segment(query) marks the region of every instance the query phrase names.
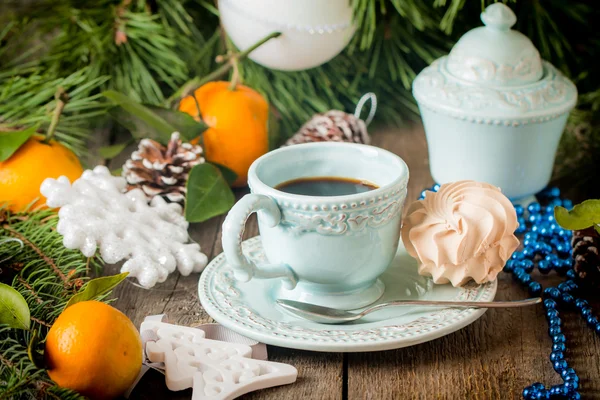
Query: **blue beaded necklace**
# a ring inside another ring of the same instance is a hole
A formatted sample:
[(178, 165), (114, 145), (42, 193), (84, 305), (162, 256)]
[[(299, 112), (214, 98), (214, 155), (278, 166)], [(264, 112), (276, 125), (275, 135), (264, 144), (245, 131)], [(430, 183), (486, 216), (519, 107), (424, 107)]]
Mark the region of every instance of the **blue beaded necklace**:
[[(534, 383), (523, 390), (522, 395), (525, 400), (542, 399), (580, 399), (579, 386), (579, 378), (574, 369), (569, 366), (565, 358), (566, 346), (566, 338), (561, 328), (562, 322), (559, 315), (559, 308), (575, 306), (591, 328), (600, 334), (600, 324), (586, 300), (577, 297), (578, 285), (575, 281), (577, 275), (573, 269), (571, 253), (572, 249), (571, 242), (572, 232), (561, 228), (554, 219), (554, 206), (562, 206), (570, 210), (573, 206), (571, 200), (560, 199), (560, 189), (553, 187), (540, 192), (537, 197), (545, 206), (535, 201), (528, 205), (526, 214), (524, 207), (518, 204), (514, 204), (519, 224), (516, 234), (523, 234), (523, 248), (513, 254), (504, 267), (504, 272), (511, 273), (514, 279), (527, 289), (531, 296), (540, 296), (544, 298), (543, 305), (549, 325), (548, 331), (553, 343), (550, 357), (554, 370), (562, 377), (563, 383), (547, 388), (541, 383)], [(547, 274), (553, 269), (560, 275), (567, 279), (555, 287), (549, 287), (542, 290), (542, 285), (530, 276), (536, 265), (534, 261), (537, 255), (543, 258), (536, 263), (541, 274)], [(437, 192), (440, 187), (439, 183), (421, 193), (420, 199), (424, 198), (427, 191)]]

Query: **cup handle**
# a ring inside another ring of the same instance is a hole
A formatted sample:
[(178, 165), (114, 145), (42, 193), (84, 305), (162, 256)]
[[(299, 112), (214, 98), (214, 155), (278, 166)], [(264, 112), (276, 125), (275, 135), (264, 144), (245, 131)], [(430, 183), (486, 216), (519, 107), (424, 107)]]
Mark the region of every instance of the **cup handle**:
[(234, 269), (234, 277), (241, 282), (247, 282), (254, 277), (261, 279), (284, 278), (283, 284), (286, 289), (293, 289), (297, 283), (297, 278), (288, 265), (284, 264), (275, 264), (257, 265), (243, 254), (241, 245), (247, 219), (253, 212), (260, 212), (259, 217), (270, 227), (275, 227), (281, 221), (281, 213), (275, 201), (270, 197), (259, 194), (248, 194), (235, 204), (228, 214), (223, 224), (222, 244), (227, 261)]

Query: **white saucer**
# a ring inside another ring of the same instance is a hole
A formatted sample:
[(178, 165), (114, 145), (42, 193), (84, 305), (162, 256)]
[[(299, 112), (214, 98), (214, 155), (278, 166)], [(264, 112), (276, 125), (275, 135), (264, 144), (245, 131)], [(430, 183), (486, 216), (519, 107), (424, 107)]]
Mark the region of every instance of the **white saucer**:
[[(245, 336), (267, 344), (290, 348), (318, 351), (337, 352), (353, 352), (387, 350), (414, 345), (441, 337), (465, 327), (483, 315), (486, 309), (471, 309), (419, 307), (395, 307), (377, 311), (354, 323), (342, 325), (325, 325), (304, 320), (287, 313), (274, 303), (274, 296), (280, 285), (279, 280), (252, 280), (246, 283), (240, 283), (234, 279), (232, 269), (226, 262), (224, 254), (220, 254), (206, 268), (201, 276), (198, 287), (200, 300), (206, 312), (219, 323)], [(381, 277), (386, 289), (379, 303), (394, 299), (415, 299), (493, 301), (497, 287), (496, 281), (481, 285), (471, 284), (461, 288), (455, 288), (450, 285), (434, 285), (430, 279), (418, 275), (416, 261), (406, 253), (402, 244), (392, 264)], [(265, 258), (259, 236), (243, 242), (244, 253), (252, 259), (264, 262)]]

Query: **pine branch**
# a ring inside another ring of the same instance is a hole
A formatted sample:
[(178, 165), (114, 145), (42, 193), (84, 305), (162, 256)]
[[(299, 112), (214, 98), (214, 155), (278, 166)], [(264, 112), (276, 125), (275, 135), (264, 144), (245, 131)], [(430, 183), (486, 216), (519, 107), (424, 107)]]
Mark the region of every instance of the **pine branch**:
[(75, 72), (90, 64), (88, 79), (94, 79), (107, 74), (110, 78), (102, 89), (116, 89), (146, 103), (158, 104), (164, 100), (164, 89), (171, 91), (184, 82), (188, 75), (186, 60), (204, 40), (199, 30), (194, 28), (193, 21), (179, 0), (163, 0), (155, 2), (135, 1), (99, 0), (89, 4), (72, 0), (44, 1), (29, 13), (29, 17), (40, 22), (47, 32), (58, 31), (51, 43), (49, 53), (41, 59), (50, 73), (57, 75)]
[(63, 78), (54, 78), (48, 73), (44, 74), (38, 71), (32, 74), (18, 75), (14, 71), (4, 74), (0, 73), (0, 126), (4, 129), (22, 129), (35, 125), (39, 125), (39, 133), (44, 134), (52, 126), (53, 113), (60, 99), (55, 99), (55, 93), (61, 86), (65, 91), (71, 100), (61, 111), (61, 118), (55, 126), (54, 136), (79, 154), (84, 154), (86, 150), (85, 141), (94, 117), (104, 115), (107, 106), (101, 102), (100, 95), (92, 95), (93, 90), (97, 90), (108, 80), (105, 76), (90, 81), (86, 78), (89, 70), (85, 68)]
[[(40, 337), (44, 337), (53, 322), (64, 308), (69, 298), (82, 287), (76, 282), (88, 279), (85, 274), (88, 269), (99, 270), (102, 264), (98, 257), (86, 258), (77, 250), (66, 249), (62, 244), (62, 237), (56, 230), (57, 216), (52, 210), (40, 210), (25, 214), (11, 214), (4, 210), (0, 210), (0, 241), (5, 238), (19, 238), (26, 246), (22, 249), (16, 242), (5, 242), (0, 247), (0, 259), (24, 265), (12, 281), (12, 286), (21, 293), (29, 305), (32, 323), (31, 329), (37, 331)], [(50, 380), (45, 371), (34, 366), (27, 356), (27, 346), (31, 336), (30, 332), (0, 326), (0, 398), (8, 398), (17, 400), (34, 398), (45, 399), (83, 399), (83, 397), (71, 391), (59, 388)], [(98, 300), (105, 301), (106, 295)]]
[[(215, 56), (224, 52), (225, 32), (219, 28), (218, 11), (211, 0), (97, 0), (90, 2), (75, 0), (40, 0), (30, 4), (14, 2), (17, 7), (0, 30), (0, 129), (42, 123), (41, 131), (48, 128), (54, 103), (52, 97), (58, 85), (66, 86), (59, 79), (81, 80), (78, 85), (93, 84), (79, 103), (72, 95), (58, 126), (56, 136), (79, 152), (84, 150), (89, 121), (101, 117), (103, 113), (93, 96), (101, 88), (113, 88), (145, 103), (161, 103), (187, 81), (196, 78), (200, 80), (216, 68)], [(479, 15), (484, 8), (496, 0), (467, 1), (463, 0), (351, 0), (357, 30), (347, 49), (327, 65), (310, 70), (294, 73), (271, 71), (247, 60), (240, 65), (240, 74), (247, 84), (261, 91), (269, 100), (284, 136), (293, 134), (313, 113), (335, 108), (352, 111), (358, 98), (367, 91), (375, 91), (380, 101), (375, 123), (398, 124), (418, 118), (418, 112), (410, 88), (414, 76), (432, 60), (448, 52), (452, 44), (466, 31), (481, 24)], [(577, 82), (580, 92), (593, 92), (600, 87), (600, 74), (590, 73), (600, 50), (600, 33), (591, 22), (599, 18), (599, 9), (583, 1), (548, 0), (540, 1), (510, 0), (510, 5), (518, 15), (517, 29), (532, 39), (543, 56)], [(593, 150), (598, 110), (588, 112), (583, 105), (572, 115), (591, 125), (574, 136), (567, 132), (567, 138), (583, 137)], [(566, 139), (559, 161), (575, 159)], [(47, 45), (40, 46), (42, 34), (51, 35)], [(36, 50), (21, 55), (23, 47)], [(94, 81), (106, 77), (102, 83)], [(66, 112), (72, 106), (73, 113)]]
[(39, 319), (34, 317), (30, 317), (31, 321), (36, 322), (36, 323), (48, 328), (52, 327), (50, 326), (52, 325), (48, 323)]
[(4, 224), (3, 229), (11, 236), (20, 240), (27, 246), (31, 248), (56, 274), (62, 281), (66, 288), (69, 284), (67, 279), (64, 273), (60, 270), (56, 264), (48, 255), (44, 254), (40, 248), (33, 243), (22, 234), (18, 232), (8, 224)]
[(31, 285), (24, 280), (21, 276), (18, 276), (17, 278), (20, 284), (24, 286), (35, 300), (38, 304), (43, 304), (43, 300), (40, 298)]

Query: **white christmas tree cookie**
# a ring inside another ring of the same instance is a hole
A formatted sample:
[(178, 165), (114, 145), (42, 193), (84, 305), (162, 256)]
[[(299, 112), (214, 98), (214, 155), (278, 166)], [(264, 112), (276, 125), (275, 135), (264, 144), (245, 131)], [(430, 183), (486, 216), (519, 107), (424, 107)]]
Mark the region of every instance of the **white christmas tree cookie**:
[(297, 370), (292, 366), (285, 364), (253, 359), (251, 358), (252, 348), (246, 345), (206, 339), (203, 331), (199, 329), (179, 326), (153, 320), (146, 319), (139, 328), (143, 338), (153, 338), (145, 342), (146, 357), (152, 362), (164, 362), (167, 388), (174, 391), (193, 388), (192, 400), (202, 400), (206, 399), (223, 400), (233, 399), (249, 392), (274, 386), (293, 383), (297, 377)]
[(207, 256), (200, 251), (200, 246), (195, 243), (189, 243), (188, 223), (181, 214), (181, 206), (174, 203), (168, 203), (159, 196), (155, 197), (149, 205), (143, 191), (136, 189), (123, 193), (127, 183), (124, 178), (112, 176), (105, 166), (98, 166), (91, 170), (86, 170), (80, 178), (71, 184), (67, 178), (47, 179), (41, 185), (41, 192), (47, 199), (46, 204), (51, 207), (60, 207), (57, 230), (63, 237), (64, 247), (71, 249), (80, 249), (85, 256), (92, 257), (98, 248), (104, 261), (110, 264), (127, 259), (120, 271), (129, 273), (131, 277), (136, 277), (142, 286), (151, 287), (160, 282), (164, 282), (169, 274), (177, 268), (182, 275), (186, 276), (193, 272), (199, 272), (207, 265)]

